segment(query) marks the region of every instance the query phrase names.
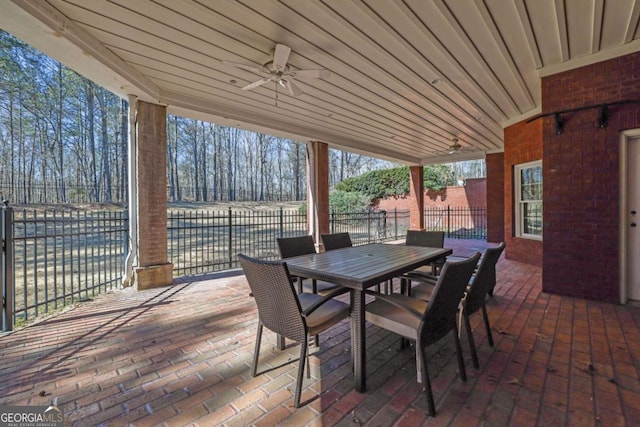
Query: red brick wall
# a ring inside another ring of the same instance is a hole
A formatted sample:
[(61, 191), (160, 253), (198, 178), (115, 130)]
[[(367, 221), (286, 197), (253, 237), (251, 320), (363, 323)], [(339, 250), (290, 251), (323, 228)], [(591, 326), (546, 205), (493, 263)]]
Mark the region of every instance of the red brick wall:
[[(610, 117), (607, 129), (597, 128), (598, 109), (562, 114), (566, 122), (563, 135), (556, 135), (553, 118), (538, 121), (544, 123), (544, 161), (543, 168), (544, 190), (544, 254), (543, 291), (613, 302), (618, 301), (619, 181), (619, 135), (622, 130), (640, 127), (640, 105), (610, 106)], [(591, 105), (640, 98), (640, 52), (547, 77), (542, 80), (543, 113)]]
[(485, 201), (487, 209), (487, 241), (496, 243), (504, 241), (505, 237), (504, 228), (505, 223), (504, 219), (505, 199), (504, 183), (505, 178), (504, 173), (504, 153), (497, 153), (493, 154), (488, 154), (485, 161), (487, 170), (487, 176), (485, 184)]
[[(429, 190), (425, 191), (424, 203), (425, 207), (444, 207), (448, 206), (457, 207), (479, 207), (486, 206), (486, 178), (479, 178), (477, 179), (467, 179), (465, 186), (446, 187), (442, 192), (436, 192)], [(380, 209), (391, 211), (395, 209), (402, 210), (409, 210), (411, 204), (408, 197), (396, 197), (379, 200), (376, 206)]]
[[(543, 259), (542, 254), (543, 245), (542, 241), (515, 237), (514, 216), (514, 166), (520, 164), (542, 159), (542, 144), (543, 128), (541, 119), (530, 123), (522, 122), (511, 126), (504, 129), (504, 164), (503, 168), (504, 174), (503, 178), (504, 188), (504, 240), (506, 244), (505, 257), (511, 259), (530, 264), (542, 266)], [(546, 189), (546, 181), (543, 188)]]

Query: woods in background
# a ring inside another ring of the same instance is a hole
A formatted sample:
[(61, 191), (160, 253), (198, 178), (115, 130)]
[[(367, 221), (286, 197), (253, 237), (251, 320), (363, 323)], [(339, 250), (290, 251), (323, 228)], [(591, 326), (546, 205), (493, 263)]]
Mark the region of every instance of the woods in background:
[[(43, 203), (125, 203), (127, 190), (127, 144), (128, 106), (126, 102), (8, 34), (0, 31), (0, 196), (18, 204)], [(169, 116), (167, 126), (167, 193), (170, 201), (303, 200), (306, 196), (305, 144), (285, 139), (187, 118)], [(367, 170), (388, 167), (391, 163), (363, 156), (331, 150), (331, 183)]]
[[(125, 204), (127, 200), (127, 166), (128, 106), (127, 102), (8, 34), (0, 30), (0, 199), (7, 199), (13, 204), (72, 203), (112, 203)], [(169, 116), (167, 120), (167, 195), (169, 201), (296, 201), (306, 199), (306, 145), (296, 141), (182, 117)], [(397, 166), (391, 162), (337, 150), (330, 150), (330, 186), (365, 172)], [(467, 166), (453, 168), (455, 176), (471, 177)], [(480, 170), (484, 171), (484, 162), (480, 160)]]

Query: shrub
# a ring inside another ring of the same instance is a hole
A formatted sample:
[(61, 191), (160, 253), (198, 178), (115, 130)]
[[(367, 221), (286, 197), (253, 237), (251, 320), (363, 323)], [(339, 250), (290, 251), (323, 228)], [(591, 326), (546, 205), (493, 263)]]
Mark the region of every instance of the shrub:
[(367, 195), (359, 192), (349, 192), (334, 190), (329, 194), (329, 203), (331, 212), (341, 213), (360, 212), (367, 209), (369, 207), (371, 200)]
[[(352, 177), (345, 180), (336, 185), (336, 190), (346, 192), (358, 192), (364, 194), (372, 200), (388, 197), (406, 195), (409, 193), (409, 181), (410, 175), (408, 166), (403, 166), (390, 169), (382, 170), (377, 170), (366, 173), (358, 177)], [(425, 189), (430, 189), (436, 191), (441, 191), (445, 186), (454, 184), (454, 172), (449, 166), (443, 165), (424, 166), (423, 177)]]

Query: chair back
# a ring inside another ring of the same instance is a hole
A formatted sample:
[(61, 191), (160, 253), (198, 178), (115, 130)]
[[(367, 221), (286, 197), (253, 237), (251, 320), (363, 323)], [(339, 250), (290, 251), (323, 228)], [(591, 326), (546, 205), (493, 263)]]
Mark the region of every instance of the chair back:
[(430, 231), (408, 230), (406, 237), (406, 245), (413, 246), (418, 246), (440, 248), (444, 248), (444, 241), (445, 233), (438, 231)]
[(500, 245), (494, 248), (488, 248), (477, 269), (472, 281), (470, 291), (465, 302), (465, 310), (468, 314), (472, 314), (477, 310), (482, 307), (487, 294), (491, 289), (495, 282), (496, 272), (496, 265), (506, 245), (503, 241)]
[(341, 232), (343, 233), (323, 234), (321, 236), (322, 240), (325, 251), (354, 246), (353, 245), (350, 236), (349, 232)]
[(464, 295), (467, 286), (479, 259), (481, 253), (476, 253), (472, 258), (457, 262), (446, 262), (437, 281), (422, 319), (419, 332), (423, 346), (433, 343), (446, 335), (457, 326), (456, 317), (459, 304)]
[(238, 258), (243, 269), (257, 305), (260, 321), (265, 327), (276, 333), (295, 341), (300, 342), (306, 339), (307, 333), (306, 324), (301, 314), (301, 307), (296, 295), (286, 263), (279, 261), (265, 261), (252, 258), (242, 254), (238, 254)]
[(306, 235), (304, 236), (285, 238), (278, 238), (277, 242), (280, 253), (282, 259), (288, 258), (300, 255), (304, 255), (316, 253), (316, 249), (312, 235)]

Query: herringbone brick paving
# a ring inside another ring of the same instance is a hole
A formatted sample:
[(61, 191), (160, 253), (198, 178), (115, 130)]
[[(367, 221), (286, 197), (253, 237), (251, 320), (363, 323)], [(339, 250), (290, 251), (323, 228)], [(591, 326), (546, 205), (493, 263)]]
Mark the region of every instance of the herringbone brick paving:
[[(143, 291), (124, 290), (98, 297), (56, 317), (0, 337), (0, 405), (58, 405), (64, 412), (67, 425), (204, 426), (340, 425), (399, 426), (434, 425), (593, 426), (640, 425), (640, 308), (550, 295), (541, 291), (541, 269), (501, 258), (498, 267), (498, 286), (488, 306), (496, 347), (489, 347), (479, 313), (471, 317), (481, 365), (479, 370), (472, 369), (466, 339), (462, 338), (467, 364), (468, 382), (462, 383), (458, 377), (453, 346), (448, 338), (427, 350), (438, 414), (434, 419), (427, 416), (425, 396), (416, 382), (414, 349), (399, 350), (399, 337), (372, 326), (367, 328), (367, 393), (354, 392), (350, 360), (349, 326), (346, 320), (321, 336), (321, 348), (312, 347), (311, 379), (304, 379), (303, 408), (293, 409), (292, 395), (297, 367), (298, 347), (290, 343), (285, 351), (277, 351), (273, 334), (265, 332), (258, 377), (249, 375), (257, 323), (257, 312), (243, 276), (233, 272), (180, 280), (172, 287)], [(485, 242), (446, 240), (458, 256), (486, 246)]]

